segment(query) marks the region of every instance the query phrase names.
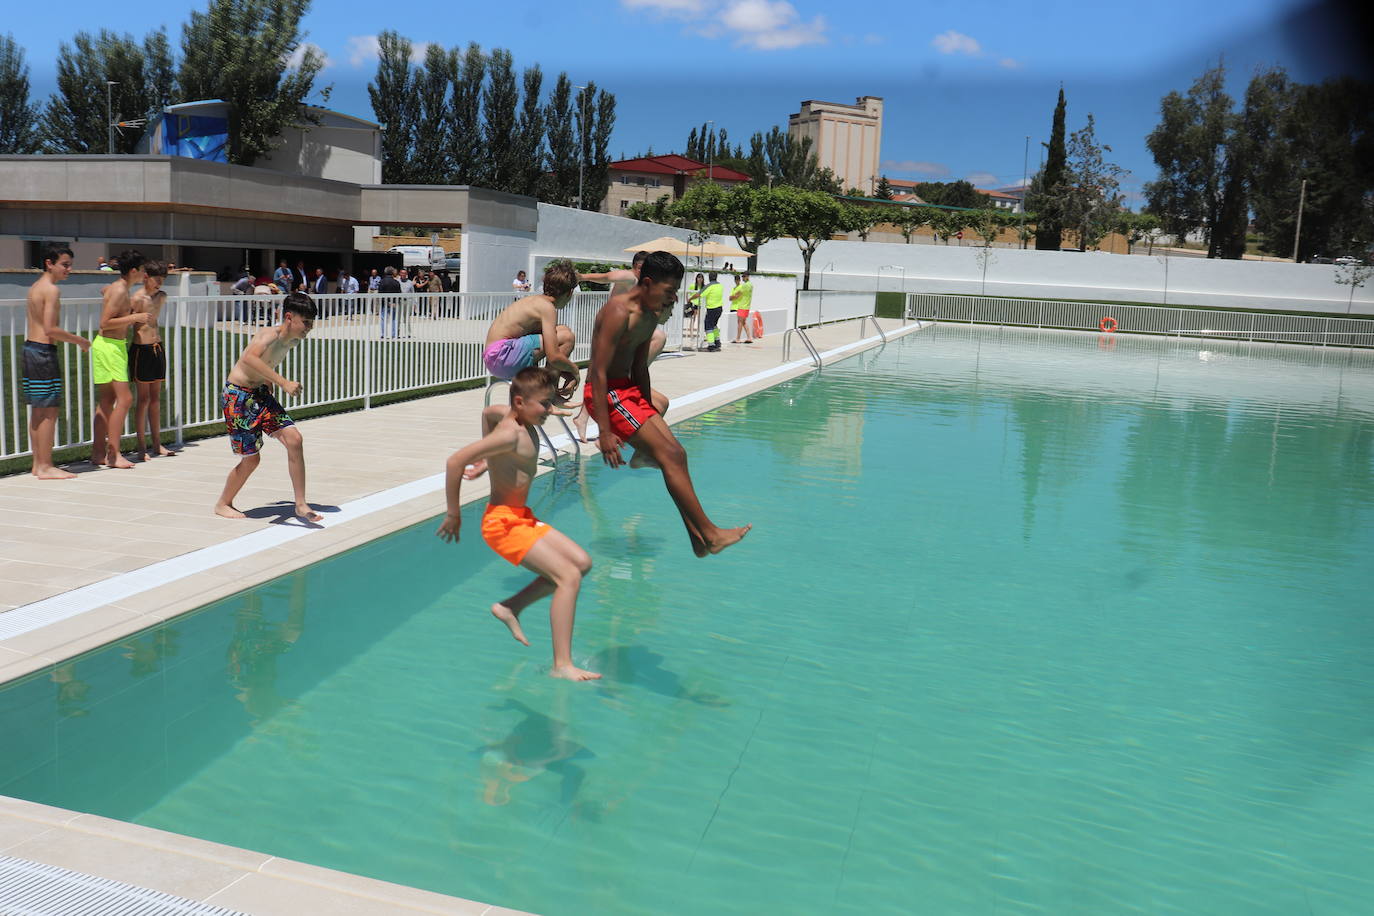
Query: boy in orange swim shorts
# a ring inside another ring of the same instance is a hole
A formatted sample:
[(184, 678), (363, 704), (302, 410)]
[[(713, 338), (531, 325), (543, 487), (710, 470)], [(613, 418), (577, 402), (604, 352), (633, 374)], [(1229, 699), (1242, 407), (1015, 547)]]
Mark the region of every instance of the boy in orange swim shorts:
[(599, 679), (602, 675), (576, 667), (572, 662), (571, 643), (576, 604), (582, 578), (593, 565), (589, 555), (567, 536), (535, 518), (526, 503), (530, 486), (536, 472), (539, 447), (538, 429), (552, 412), (559, 379), (556, 372), (546, 367), (527, 367), (517, 372), (511, 382), (509, 407), (489, 406), (482, 414), (483, 438), (455, 452), (446, 462), (446, 488), (448, 512), (436, 533), (442, 540), (457, 543), (461, 531), (461, 482), (490, 471), (491, 495), (481, 525), (483, 539), (501, 557), (536, 574), (534, 579), (519, 592), (491, 606), (491, 613), (508, 627), (516, 640), (529, 646), (518, 617), (529, 604), (551, 595), (550, 618), (553, 648), (551, 676), (577, 681)]

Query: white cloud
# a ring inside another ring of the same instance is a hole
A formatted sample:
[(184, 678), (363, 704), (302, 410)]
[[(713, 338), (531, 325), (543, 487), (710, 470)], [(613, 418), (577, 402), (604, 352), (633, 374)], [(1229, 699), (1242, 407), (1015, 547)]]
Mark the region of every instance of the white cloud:
[(795, 7), (786, 0), (731, 0), (721, 14), (721, 20), (727, 28), (736, 33), (736, 43), (762, 50), (778, 50), (825, 42), (827, 25), (824, 16), (817, 16), (809, 22), (802, 21)]
[(997, 184), (998, 179), (996, 175), (988, 172), (972, 172), (967, 175), (965, 180), (977, 187), (985, 187)]
[(981, 47), (978, 41), (953, 29), (934, 37), (931, 44), (944, 54), (962, 54), (975, 56), (981, 53)]
[(290, 54), (287, 63), (289, 69), (298, 69), (303, 62), (307, 50), (313, 50), (322, 63), (322, 69), (330, 66), (332, 62), (322, 48), (312, 43), (302, 43)]
[(364, 36), (352, 36), (347, 41), (347, 50), (349, 64), (354, 67), (359, 67), (378, 59), (379, 55), (379, 41), (377, 35), (366, 35)]
[(424, 62), (429, 47), (432, 44), (428, 42), (417, 42), (412, 45), (412, 51), (410, 57), (412, 63), (420, 64)]
[(1011, 58), (1003, 58), (998, 61), (1000, 66), (1006, 69), (1020, 69), (1022, 65), (1019, 61)]
[(915, 173), (919, 175), (931, 177), (942, 177), (950, 175), (950, 168), (940, 163), (926, 161), (904, 160), (885, 160), (880, 165), (882, 172), (898, 172)]
[(705, 12), (706, 6), (705, 0), (621, 0), (622, 7), (632, 10), (648, 10), (666, 16), (672, 16), (682, 18), (694, 18)]

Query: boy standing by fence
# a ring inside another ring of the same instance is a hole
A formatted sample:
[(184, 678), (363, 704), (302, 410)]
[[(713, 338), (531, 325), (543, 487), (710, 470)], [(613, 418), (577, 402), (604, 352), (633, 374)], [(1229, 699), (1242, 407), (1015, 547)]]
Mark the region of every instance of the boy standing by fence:
[(271, 392), (270, 385), (277, 385), (289, 396), (298, 396), (302, 387), (300, 382), (289, 380), (278, 373), (276, 368), (293, 348), (311, 332), (318, 312), (309, 295), (297, 292), (285, 297), (281, 325), (258, 331), (229, 374), (222, 395), (223, 410), (232, 450), (241, 460), (230, 472), (214, 512), (221, 517), (239, 519), (247, 517), (233, 505), (233, 501), (260, 462), (260, 449), (264, 433), (277, 439), (287, 450), (289, 473), (293, 487), (296, 516), (306, 521), (317, 522), (322, 517), (312, 509), (305, 498), (305, 468), (302, 437), (293, 420)]
[(612, 296), (596, 315), (584, 403), (599, 426), (599, 448), (606, 463), (614, 469), (624, 463), (619, 448), (625, 441), (661, 469), (666, 486), (683, 519), (696, 557), (718, 553), (742, 539), (752, 526), (722, 529), (709, 520), (696, 494), (688, 470), (686, 453), (663, 419), (669, 399), (651, 389), (648, 357), (650, 340), (666, 309), (671, 309), (684, 273), (682, 263), (673, 255), (663, 251), (651, 253), (643, 263), (637, 284), (625, 293)]
[[(134, 421), (138, 460), (143, 461), (152, 456), (172, 456), (177, 454), (163, 446), (160, 427), (160, 392), (166, 377), (167, 361), (157, 320), (167, 298), (162, 288), (167, 269), (155, 259), (145, 263), (143, 289), (133, 297), (134, 307), (149, 316), (147, 321), (135, 327), (130, 345), (129, 365), (132, 383), (137, 386), (137, 402)], [(145, 449), (144, 440), (145, 427), (149, 435), (149, 448)]]
[(99, 332), (91, 344), (92, 378), (97, 390), (97, 402), (94, 412), (91, 464), (129, 470), (135, 466), (122, 455), (120, 447), (125, 421), (133, 401), (129, 370), (129, 336), (134, 326), (149, 320), (146, 312), (134, 312), (130, 288), (143, 279), (144, 257), (139, 251), (123, 251), (117, 260), (120, 277), (103, 290)]
[(39, 479), (73, 479), (76, 475), (56, 467), (52, 460), (57, 414), (63, 403), (63, 387), (56, 342), (75, 343), (84, 353), (90, 350), (89, 340), (60, 328), (60, 294), (57, 285), (67, 278), (72, 268), (73, 254), (70, 248), (58, 243), (49, 243), (44, 250), (43, 271), (27, 293), (27, 329), (22, 355), (22, 395), (31, 408), (29, 423), (30, 447), (33, 455), (32, 474)]
[(523, 609), (551, 594), (550, 620), (553, 648), (551, 676), (577, 681), (599, 679), (602, 675), (574, 666), (571, 654), (571, 641), (578, 594), (583, 577), (593, 566), (588, 554), (569, 537), (535, 518), (527, 504), (529, 489), (536, 472), (539, 442), (537, 429), (552, 412), (558, 376), (548, 367), (525, 367), (511, 379), (509, 407), (489, 406), (482, 412), (483, 438), (454, 453), (446, 463), (447, 513), (436, 534), (446, 542), (457, 542), (461, 531), (461, 480), (479, 477), (483, 464), (491, 474), (490, 501), (480, 524), (484, 540), (501, 557), (534, 573), (536, 578), (517, 593), (491, 606), (491, 613), (509, 628), (514, 639), (529, 646), (518, 619)]

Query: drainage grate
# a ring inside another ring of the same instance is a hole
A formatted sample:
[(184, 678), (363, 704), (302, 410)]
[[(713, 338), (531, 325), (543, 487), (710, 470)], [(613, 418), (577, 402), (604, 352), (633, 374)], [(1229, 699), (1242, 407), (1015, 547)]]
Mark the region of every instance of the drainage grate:
[(103, 916), (116, 913), (122, 916), (247, 916), (240, 912), (62, 868), (7, 856), (0, 856), (0, 912), (7, 916)]

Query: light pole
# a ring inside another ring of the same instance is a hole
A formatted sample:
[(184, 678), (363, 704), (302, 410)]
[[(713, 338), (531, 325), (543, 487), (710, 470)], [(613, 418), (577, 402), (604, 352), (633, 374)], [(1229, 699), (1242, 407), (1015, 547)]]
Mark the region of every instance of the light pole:
[(114, 154), (114, 138), (115, 124), (112, 113), (112, 87), (120, 83), (117, 81), (106, 80), (107, 92), (107, 154)]
[(1017, 234), (1021, 236), (1024, 246), (1024, 229), (1026, 209), (1026, 199), (1028, 191), (1028, 159), (1029, 137), (1028, 134), (1025, 138), (1025, 146), (1023, 154), (1023, 180), (1021, 188), (1020, 215), (1020, 230)]
[(1297, 264), (1303, 211), (1305, 202), (1305, 191), (1307, 180), (1303, 179), (1301, 185), (1299, 207), (1298, 205), (1292, 261)]
[(578, 209), (583, 209), (583, 180), (585, 156), (586, 108), (585, 104), (586, 88), (585, 84), (573, 87), (581, 91), (579, 98), (579, 109), (581, 116), (579, 120), (579, 148), (578, 152), (579, 178), (577, 200)]

